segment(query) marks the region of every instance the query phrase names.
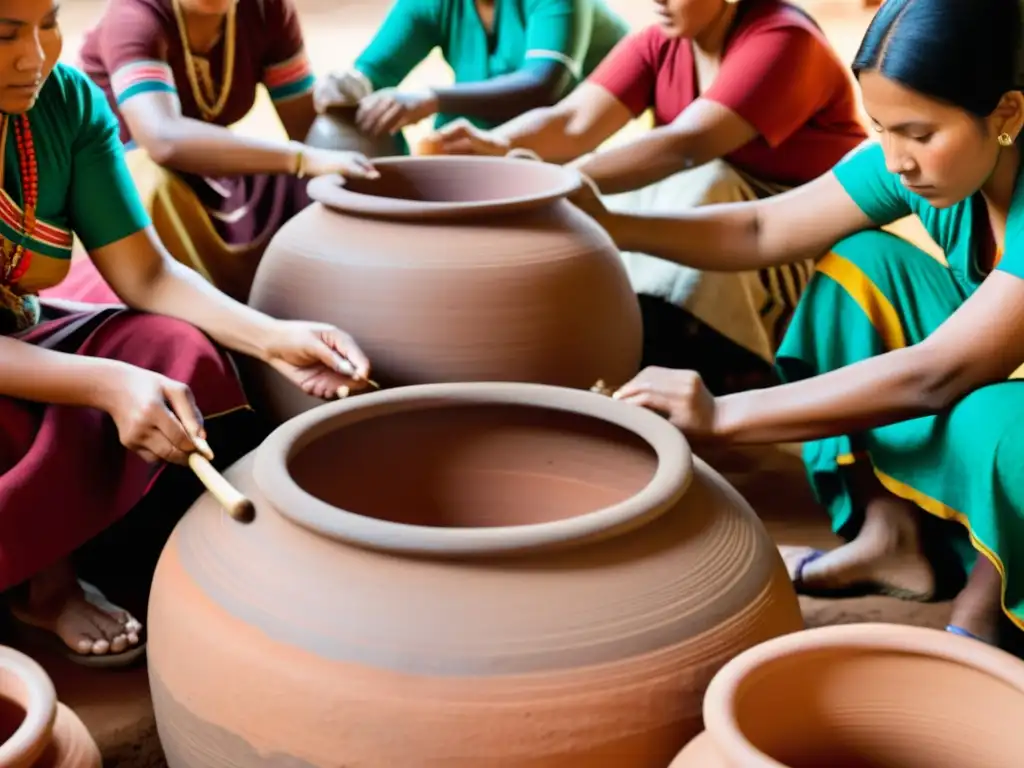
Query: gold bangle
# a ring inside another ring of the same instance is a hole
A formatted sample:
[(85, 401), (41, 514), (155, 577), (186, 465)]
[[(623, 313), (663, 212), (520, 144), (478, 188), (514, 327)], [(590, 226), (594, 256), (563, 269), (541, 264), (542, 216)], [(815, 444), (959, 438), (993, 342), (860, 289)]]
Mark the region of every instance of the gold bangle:
[(300, 143), (296, 142), (298, 146), (295, 161), (295, 168), (293, 174), (299, 179), (303, 179), (305, 175), (305, 163), (304, 146)]

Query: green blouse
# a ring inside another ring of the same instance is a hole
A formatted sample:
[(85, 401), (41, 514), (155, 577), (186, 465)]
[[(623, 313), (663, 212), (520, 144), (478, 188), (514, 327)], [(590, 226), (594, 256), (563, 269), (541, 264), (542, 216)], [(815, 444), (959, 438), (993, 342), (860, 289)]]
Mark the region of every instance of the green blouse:
[(38, 291), (59, 284), (69, 270), (74, 234), (89, 252), (115, 242), (147, 227), (150, 221), (125, 163), (119, 135), (119, 125), (102, 91), (77, 69), (59, 62), (41, 89), (40, 97), (28, 114), (38, 168), (37, 226), (30, 236), (22, 227), (22, 188), (19, 157), (12, 127), (4, 151), (4, 182), (0, 194), (0, 237), (6, 252), (19, 243), (26, 247), (22, 262), (28, 261), (27, 270), (10, 284), (0, 284), (0, 332), (7, 333), (31, 326), (39, 319)]
[[(496, 0), (492, 34), (484, 27), (474, 0), (396, 0), (384, 22), (369, 45), (356, 60), (355, 67), (368, 78), (376, 89), (395, 87), (437, 46), (454, 73), (456, 83), (480, 82), (552, 61), (559, 61), (572, 72), (574, 84), (585, 78), (628, 31), (628, 25), (607, 7), (603, 0)], [(438, 127), (460, 116), (439, 114), (434, 125)], [(494, 127), (485, 121), (473, 120), (480, 128)]]
[[(904, 187), (898, 175), (887, 170), (881, 145), (873, 142), (859, 149), (838, 164), (833, 171), (842, 186), (864, 213), (880, 227), (912, 214), (917, 215), (930, 235), (943, 250), (949, 268), (967, 296), (979, 286), (985, 275), (979, 264), (980, 253), (976, 237), (976, 212), (973, 197), (946, 208), (935, 208), (927, 200)], [(1024, 279), (1024, 185), (1018, 183), (1015, 188), (1008, 217), (1002, 258), (996, 268)]]

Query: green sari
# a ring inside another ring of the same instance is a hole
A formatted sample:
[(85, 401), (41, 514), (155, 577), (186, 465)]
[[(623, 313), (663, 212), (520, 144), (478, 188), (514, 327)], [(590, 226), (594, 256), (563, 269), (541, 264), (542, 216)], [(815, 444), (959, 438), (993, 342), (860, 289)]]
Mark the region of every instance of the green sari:
[[(989, 558), (1003, 577), (1003, 609), (1016, 626), (1024, 630), (1024, 421), (1024, 381), (1010, 380), (978, 388), (946, 412), (891, 424), (853, 435), (808, 442), (804, 447), (804, 460), (813, 490), (830, 515), (835, 532), (847, 539), (855, 537), (863, 521), (863, 511), (854, 506), (842, 466), (868, 460), (882, 484), (895, 495), (908, 500), (943, 524), (927, 521), (926, 532), (934, 554), (951, 556), (967, 574), (979, 552)], [(861, 232), (840, 242), (823, 258), (796, 311), (776, 358), (777, 368), (785, 381), (803, 380), (891, 350), (919, 343), (951, 316), (980, 285), (985, 276), (979, 268), (974, 205), (971, 199), (940, 211), (904, 187), (896, 175), (886, 171), (882, 149), (876, 143), (858, 151), (834, 168), (835, 176), (866, 215), (881, 226), (915, 213), (945, 253), (946, 265), (902, 239), (879, 230)], [(1024, 279), (1024, 185), (1017, 185), (1007, 225), (1005, 256), (996, 268)]]

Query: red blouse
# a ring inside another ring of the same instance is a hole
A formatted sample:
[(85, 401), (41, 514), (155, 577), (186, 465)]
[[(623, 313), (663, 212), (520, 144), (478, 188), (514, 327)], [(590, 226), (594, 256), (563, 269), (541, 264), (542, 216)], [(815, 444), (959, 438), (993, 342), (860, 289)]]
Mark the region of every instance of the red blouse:
[(657, 125), (671, 124), (698, 97), (710, 99), (734, 111), (756, 129), (759, 135), (724, 159), (759, 179), (782, 184), (803, 184), (823, 174), (866, 138), (866, 131), (859, 122), (853, 80), (822, 33), (806, 15), (778, 0), (744, 0), (744, 8), (727, 42), (718, 75), (706, 93), (700, 94), (690, 40), (668, 37), (657, 24), (625, 38), (587, 80), (605, 88), (637, 116), (652, 107)]

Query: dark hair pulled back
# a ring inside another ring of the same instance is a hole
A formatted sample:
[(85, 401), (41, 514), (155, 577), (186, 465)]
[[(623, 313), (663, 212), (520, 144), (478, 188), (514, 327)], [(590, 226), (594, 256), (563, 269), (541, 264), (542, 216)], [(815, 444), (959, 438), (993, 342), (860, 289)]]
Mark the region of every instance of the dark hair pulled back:
[(957, 106), (979, 117), (990, 115), (1004, 94), (1021, 88), (1021, 67), (1022, 15), (1020, 0), (885, 0), (869, 26), (853, 63), (853, 72), (858, 78), (863, 71), (874, 71), (915, 91)]

